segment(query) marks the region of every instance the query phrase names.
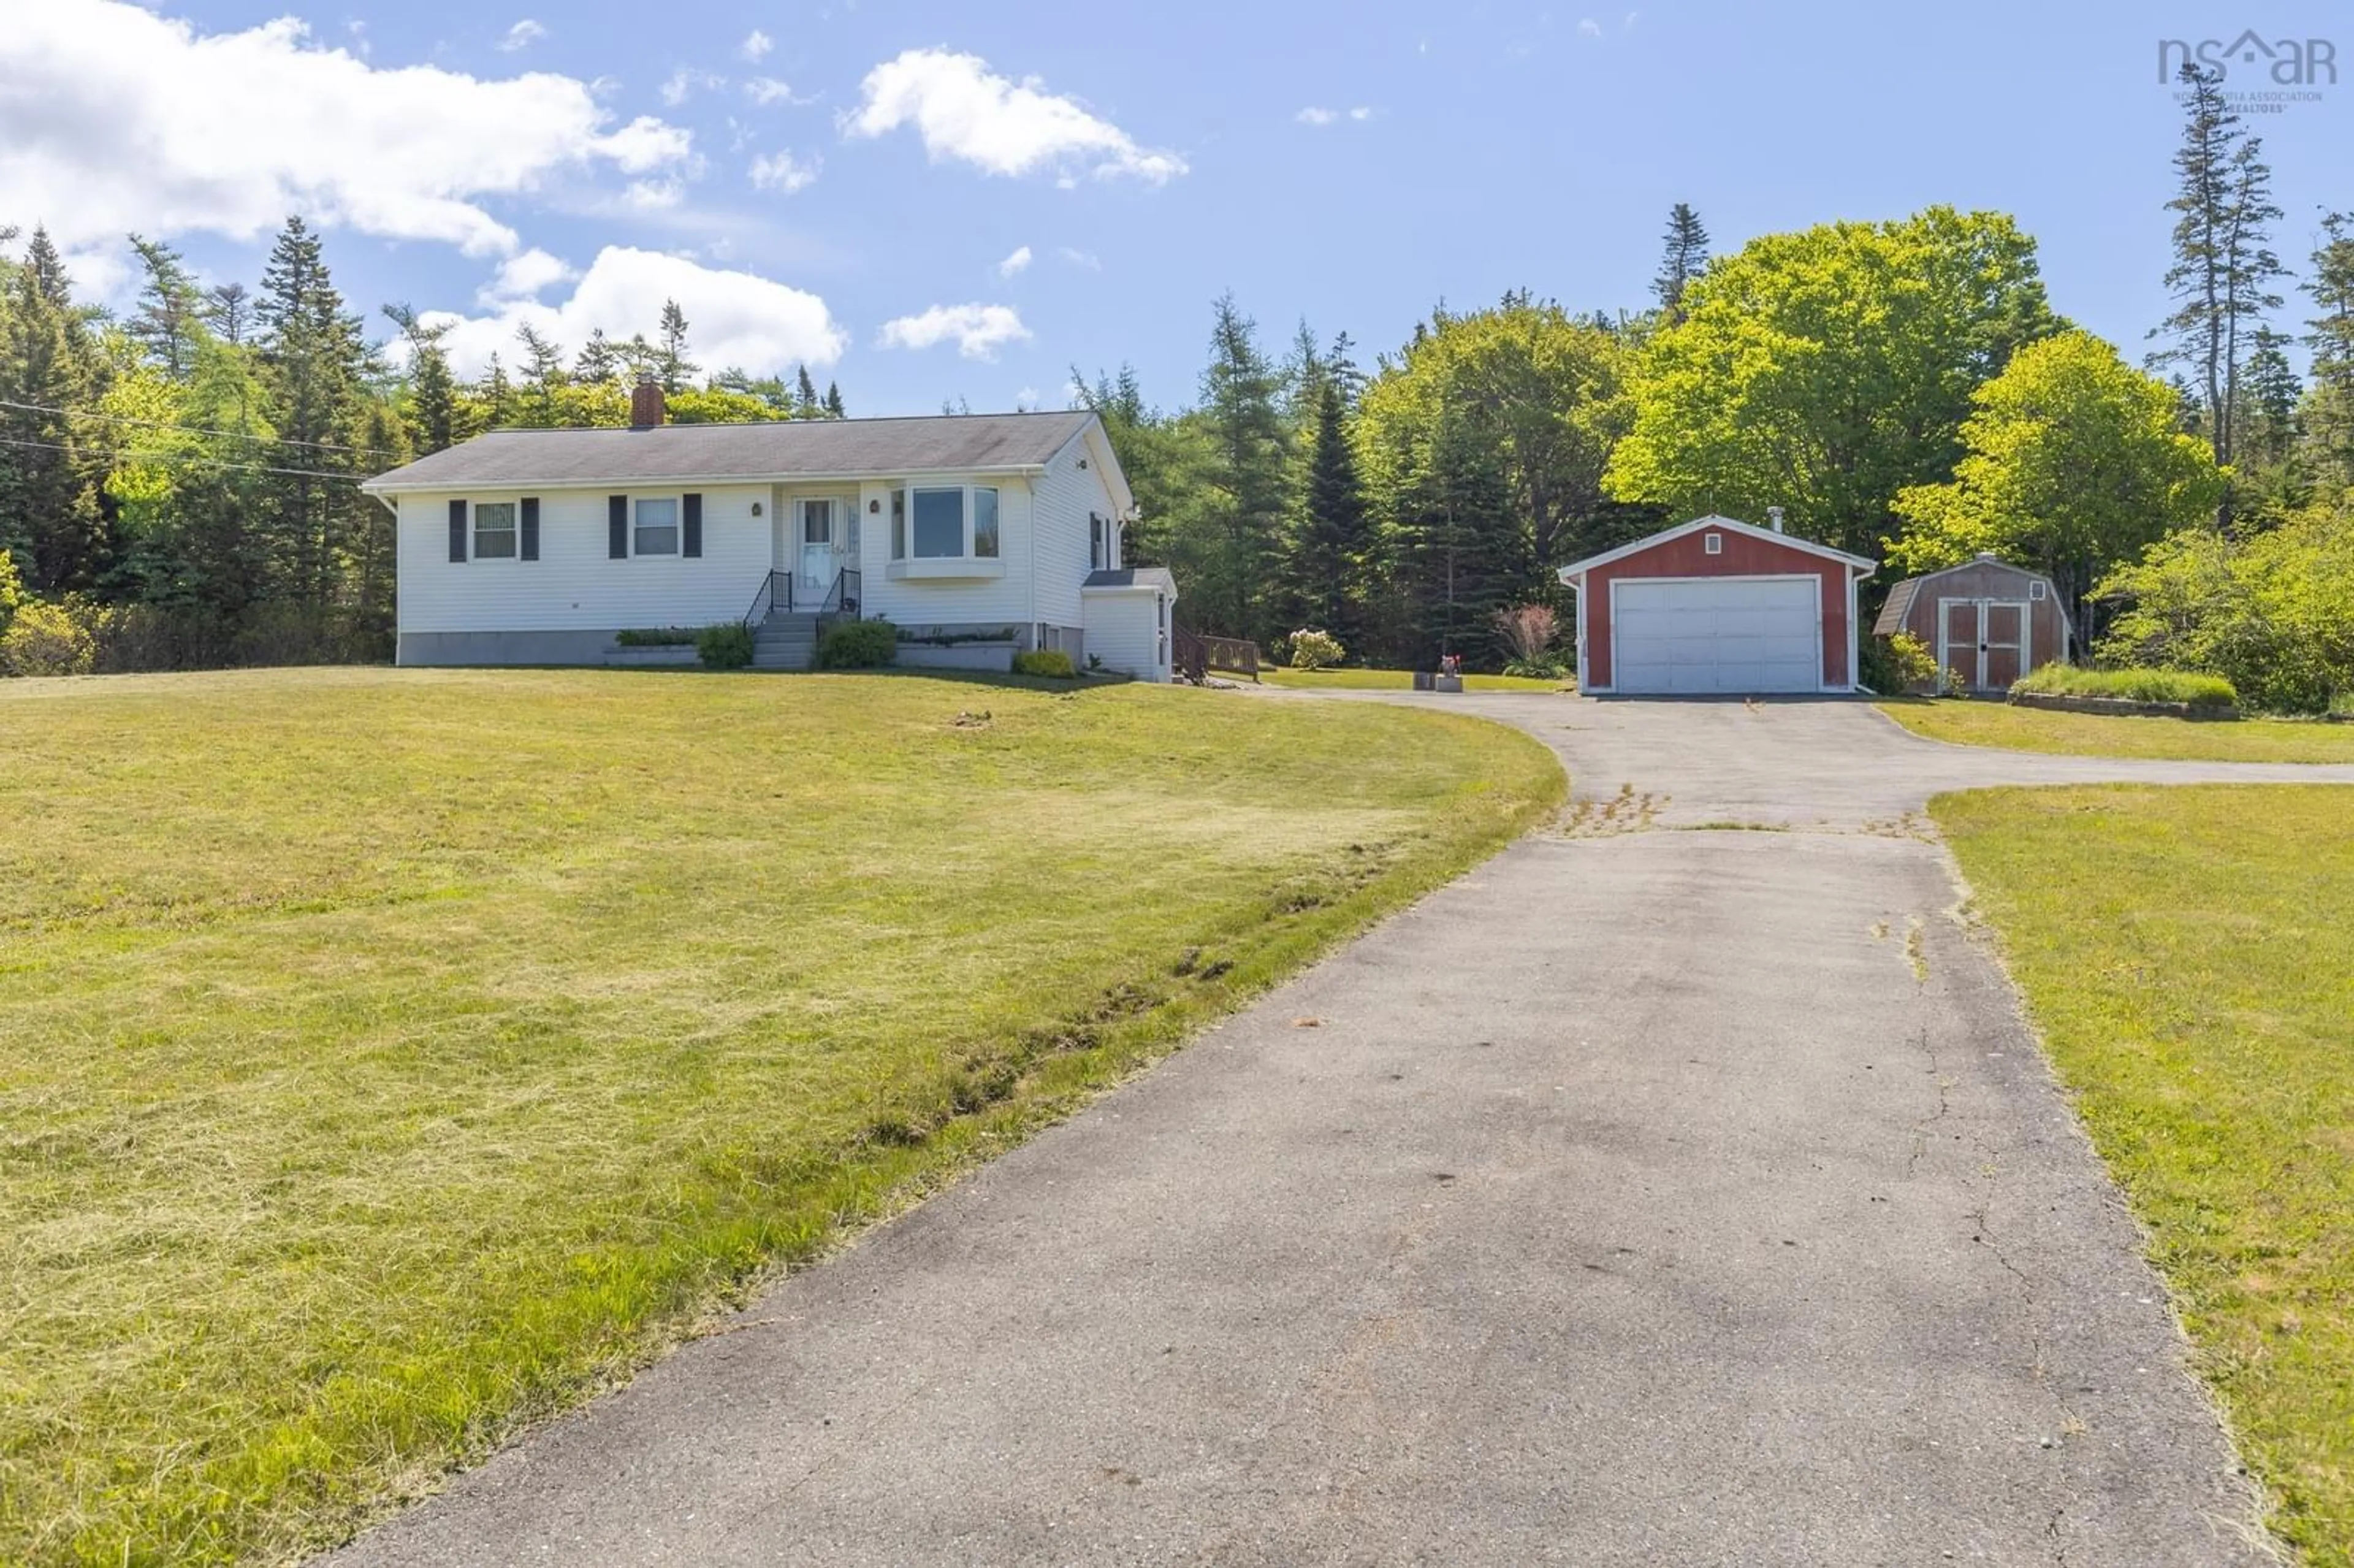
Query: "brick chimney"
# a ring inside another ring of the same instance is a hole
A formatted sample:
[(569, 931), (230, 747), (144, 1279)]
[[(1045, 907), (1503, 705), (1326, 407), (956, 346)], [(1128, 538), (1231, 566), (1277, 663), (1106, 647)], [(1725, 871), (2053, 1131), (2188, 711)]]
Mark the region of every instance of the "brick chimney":
[(633, 429), (649, 429), (664, 425), (666, 418), (665, 396), (662, 386), (650, 374), (642, 376), (632, 390), (631, 408), (631, 424)]

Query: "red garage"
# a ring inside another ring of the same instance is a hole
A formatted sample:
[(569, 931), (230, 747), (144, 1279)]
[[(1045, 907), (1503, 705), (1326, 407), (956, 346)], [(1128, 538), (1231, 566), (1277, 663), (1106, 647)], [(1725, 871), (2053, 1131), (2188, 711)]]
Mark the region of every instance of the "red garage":
[(1578, 593), (1577, 652), (1579, 690), (1596, 694), (1849, 694), (1859, 688), (1856, 586), (1878, 563), (1742, 522), (1712, 514), (1559, 569), (1560, 579)]

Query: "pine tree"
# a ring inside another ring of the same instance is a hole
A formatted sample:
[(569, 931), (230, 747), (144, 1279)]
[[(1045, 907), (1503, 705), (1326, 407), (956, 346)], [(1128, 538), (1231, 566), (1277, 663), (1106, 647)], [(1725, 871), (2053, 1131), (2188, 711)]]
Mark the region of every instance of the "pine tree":
[(347, 446), (369, 362), (359, 321), (346, 312), (323, 260), (319, 238), (299, 217), (289, 217), (268, 259), (255, 311), (261, 363), (283, 455), (292, 472), (270, 476), (275, 582), (283, 594), (323, 612), (330, 608), (345, 558), (345, 534), (355, 523), (358, 498), (343, 475), (350, 468)]
[(216, 334), (232, 347), (243, 347), (251, 333), (253, 309), (249, 292), (242, 283), (231, 281), (217, 286), (206, 293), (204, 306), (204, 319)]
[(1670, 323), (1682, 321), (1681, 299), (1687, 285), (1704, 270), (1708, 257), (1709, 237), (1696, 211), (1689, 204), (1679, 202), (1672, 207), (1665, 234), (1662, 264), (1652, 288)]
[(2270, 170), (2262, 161), (2260, 139), (2243, 131), (2218, 89), (2221, 75), (2185, 63), (2181, 76), (2190, 93), (2181, 143), (2173, 161), (2180, 182), (2167, 209), (2179, 215), (2172, 238), (2175, 259), (2164, 280), (2178, 306), (2155, 334), (2173, 340), (2154, 359), (2184, 365), (2200, 397), (2217, 462), (2232, 463), (2242, 411), (2241, 381), (2257, 327), (2282, 301), (2267, 286), (2285, 270), (2269, 247), (2269, 226), (2282, 215), (2270, 196)]
[(1281, 378), (1257, 344), (1256, 326), (1228, 292), (1214, 303), (1210, 363), (1203, 375), (1200, 418), (1208, 440), (1206, 520), (1211, 534), (1196, 570), (1202, 573), (1201, 588), (1189, 592), (1210, 633), (1265, 640), (1277, 630), (1267, 591), (1288, 505), (1288, 479), (1283, 419), (1278, 402)]
[(567, 383), (561, 348), (526, 322), (519, 324), (516, 336), (525, 352), (521, 373), (532, 392), (525, 404), (525, 422), (543, 429), (559, 422), (556, 394)]
[(2354, 214), (2332, 213), (2323, 220), (2323, 239), (2313, 252), (2309, 274), (2302, 288), (2311, 297), (2317, 314), (2308, 319), (2305, 342), (2310, 352), (2308, 386), (2304, 403), (2303, 422), (2311, 465), (2317, 478), (2333, 486), (2354, 486)]
[(819, 418), (823, 411), (812, 377), (805, 363), (799, 368), (794, 404), (794, 418), (806, 419)]
[(459, 412), (458, 389), (442, 343), (448, 325), (424, 326), (407, 304), (386, 305), (384, 314), (398, 327), (409, 346), (410, 443), (419, 456), (447, 449), (458, 440)]
[(0, 315), (0, 546), (19, 556), (27, 587), (51, 593), (95, 587), (116, 565), (98, 491), (107, 460), (73, 416), (91, 407), (102, 387), (100, 362), (59, 255), (45, 229), (35, 229), (23, 260), (8, 268), (6, 309)]
[(1407, 606), (1416, 637), (1411, 653), (1419, 667), (1430, 667), (1446, 653), (1475, 658), (1495, 654), (1495, 610), (1525, 598), (1534, 565), (1528, 557), (1527, 535), (1515, 514), (1500, 437), (1478, 408), (1443, 408), (1409, 496), (1403, 567)]
[(659, 323), (660, 342), (653, 357), (653, 370), (665, 393), (675, 395), (687, 389), (700, 367), (688, 357), (688, 323), (676, 300), (665, 300)]
[(170, 247), (133, 235), (129, 237), (146, 275), (133, 313), (125, 325), (126, 334), (140, 346), (151, 361), (176, 382), (190, 371), (196, 342), (202, 330), (205, 297), (180, 255)]
[(584, 385), (603, 385), (617, 380), (622, 368), (624, 357), (622, 351), (610, 342), (602, 328), (592, 328), (574, 366), (574, 378)]
[(1371, 533), (1369, 514), (1347, 428), (1347, 404), (1340, 379), (1324, 376), (1318, 393), (1311, 447), (1287, 575), (1290, 598), (1301, 624), (1331, 632), (1347, 650), (1359, 651), (1367, 624), (1362, 611)]
[(846, 410), (837, 383), (830, 380), (823, 399), (824, 417), (834, 419), (846, 418)]
[(2285, 351), (2290, 339), (2269, 326), (2257, 326), (2243, 376), (2244, 403), (2239, 443), (2244, 461), (2270, 464), (2286, 461), (2296, 444), (2301, 386)]

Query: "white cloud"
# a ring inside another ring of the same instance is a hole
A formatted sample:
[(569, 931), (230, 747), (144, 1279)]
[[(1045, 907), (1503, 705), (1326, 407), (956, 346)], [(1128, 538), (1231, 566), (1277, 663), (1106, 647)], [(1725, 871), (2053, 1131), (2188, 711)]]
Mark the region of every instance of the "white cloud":
[(748, 62), (757, 63), (766, 58), (774, 49), (774, 40), (763, 31), (756, 27), (743, 40), (737, 51), (739, 57)]
[(884, 323), (880, 340), (883, 346), (923, 350), (954, 339), (961, 355), (978, 359), (992, 359), (998, 348), (1008, 343), (1025, 340), (1033, 335), (1012, 307), (995, 304), (970, 303), (953, 306), (934, 306), (917, 315), (900, 317)]
[(1017, 175), (1048, 168), (1066, 174), (1081, 167), (1099, 178), (1127, 175), (1159, 184), (1188, 171), (1177, 154), (1141, 147), (1124, 131), (1090, 112), (1074, 99), (1049, 94), (1035, 78), (1018, 82), (991, 71), (982, 58), (938, 48), (917, 48), (875, 67), (863, 81), (863, 103), (843, 123), (846, 135), (876, 138), (907, 124), (916, 127), (932, 160), (960, 159), (994, 175)]
[(745, 80), (744, 90), (756, 105), (766, 107), (780, 101), (792, 102), (792, 92), (789, 84), (783, 80), (765, 76), (756, 76)]
[(460, 374), (479, 374), (493, 351), (512, 358), (516, 328), (526, 323), (575, 354), (595, 328), (622, 341), (640, 332), (653, 336), (664, 300), (676, 299), (688, 320), (693, 355), (709, 369), (739, 365), (758, 374), (801, 362), (822, 366), (837, 361), (849, 341), (821, 297), (750, 273), (707, 268), (682, 258), (630, 248), (609, 247), (597, 257), (568, 299), (553, 306), (530, 298), (508, 301), (485, 315), (467, 316), (447, 312), (426, 313), (425, 323), (450, 327), (443, 343)]
[(1298, 122), (1318, 128), (1333, 125), (1344, 118), (1352, 122), (1362, 122), (1373, 119), (1375, 112), (1372, 107), (1360, 105), (1342, 110), (1313, 106), (1300, 109), (1294, 117)]
[(682, 180), (671, 179), (632, 181), (623, 191), (622, 205), (626, 210), (642, 214), (663, 212), (674, 208), (684, 201), (684, 185)]
[(385, 238), (451, 242), (477, 256), (512, 253), (520, 240), (483, 206), (483, 198), (528, 193), (554, 177), (606, 164), (640, 175), (687, 158), (690, 132), (649, 118), (615, 130), (585, 83), (548, 72), (489, 81), (429, 66), (379, 70), (345, 49), (316, 47), (303, 24), (286, 17), (241, 32), (208, 34), (119, 0), (50, 0), (10, 8), (0, 51), (0, 209), (13, 221), (45, 222), (67, 249), (134, 230), (162, 236), (204, 230), (244, 240), (275, 228), (290, 211)]
[(1002, 279), (1009, 279), (1026, 270), (1034, 259), (1032, 248), (1025, 244), (1019, 247), (997, 264), (996, 271)]
[(1577, 31), (1583, 36), (1599, 38), (1603, 34), (1604, 29), (1598, 22), (1591, 17), (1581, 19), (1577, 25)]
[(495, 305), (535, 298), (548, 288), (579, 276), (568, 264), (542, 249), (532, 248), (506, 260), (494, 276), (478, 293), (478, 301), (485, 305)]
[(536, 20), (526, 17), (514, 22), (496, 47), (503, 52), (516, 52), (547, 37), (547, 28)]
[(680, 67), (675, 69), (660, 89), (660, 94), (666, 106), (674, 107), (682, 105), (698, 91), (726, 86), (726, 79), (715, 73), (693, 68)]
[(1101, 271), (1101, 261), (1094, 253), (1066, 246), (1059, 248), (1056, 253), (1059, 259), (1070, 265), (1088, 270)]
[(820, 168), (819, 160), (799, 161), (790, 151), (779, 151), (772, 154), (756, 157), (749, 167), (749, 177), (756, 189), (790, 195), (803, 189), (818, 178)]

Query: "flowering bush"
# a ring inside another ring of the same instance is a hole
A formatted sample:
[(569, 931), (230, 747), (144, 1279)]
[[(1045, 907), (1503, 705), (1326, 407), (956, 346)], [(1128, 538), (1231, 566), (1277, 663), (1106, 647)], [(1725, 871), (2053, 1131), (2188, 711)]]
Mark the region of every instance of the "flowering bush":
[(1288, 641), (1290, 665), (1296, 669), (1315, 670), (1339, 665), (1345, 657), (1345, 651), (1337, 638), (1322, 630), (1301, 629), (1292, 633)]
[(1499, 637), (1514, 663), (1559, 669), (1561, 661), (1550, 652), (1558, 633), (1557, 620), (1553, 609), (1539, 603), (1497, 609), (1492, 619)]

